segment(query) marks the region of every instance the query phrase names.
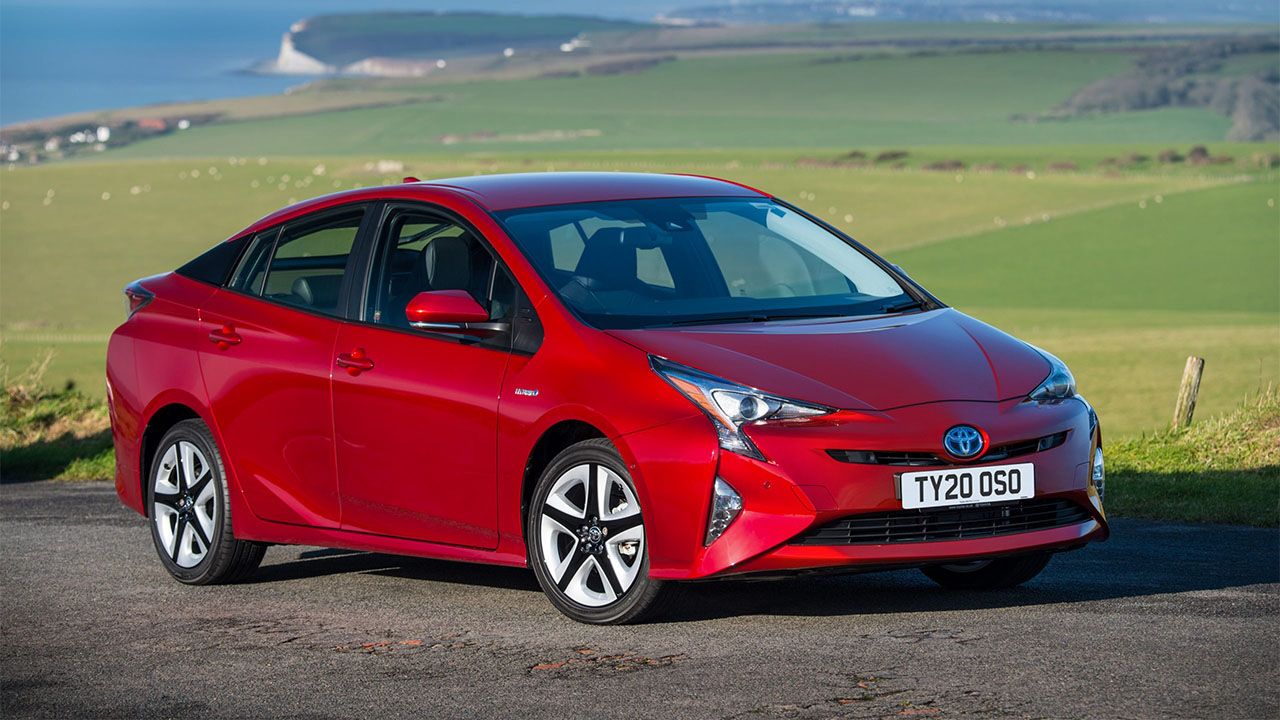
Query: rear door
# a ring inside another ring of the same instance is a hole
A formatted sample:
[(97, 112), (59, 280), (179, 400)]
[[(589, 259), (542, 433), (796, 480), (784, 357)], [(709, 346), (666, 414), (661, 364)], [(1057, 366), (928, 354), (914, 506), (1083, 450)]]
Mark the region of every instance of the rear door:
[(201, 371), (229, 461), (255, 515), (263, 519), (319, 527), (338, 527), (340, 520), (330, 398), (334, 344), (344, 307), (354, 248), (367, 213), (365, 204), (319, 212), (260, 233), (246, 251), (230, 281), (201, 307)]
[(416, 293), (429, 290), (464, 290), (490, 311), (491, 322), (508, 325), (515, 313), (516, 286), (474, 230), (426, 205), (390, 206), (378, 232), (367, 290), (353, 321), (340, 328), (336, 349), (338, 356), (360, 356), (366, 369), (336, 370), (333, 385), (334, 420), (343, 529), (488, 549), (497, 547), (496, 423), (499, 397), (511, 342), (510, 332), (493, 332), (481, 337), (426, 332), (410, 328), (404, 308)]

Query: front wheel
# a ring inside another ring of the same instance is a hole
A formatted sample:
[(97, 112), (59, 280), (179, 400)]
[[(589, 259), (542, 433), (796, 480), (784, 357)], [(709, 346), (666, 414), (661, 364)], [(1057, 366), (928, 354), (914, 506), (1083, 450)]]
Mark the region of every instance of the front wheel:
[(256, 569), (264, 555), (265, 545), (236, 539), (232, 532), (230, 507), (223, 462), (211, 433), (201, 420), (188, 420), (175, 424), (163, 437), (150, 464), (151, 476), (147, 486), (148, 507), (153, 540), (163, 565), (174, 578), (184, 583), (198, 585), (231, 582), (244, 578)]
[(608, 440), (595, 439), (577, 443), (562, 451), (543, 473), (534, 491), (525, 528), (531, 564), (541, 586), (555, 607), (572, 619), (589, 624), (620, 624), (640, 621), (654, 613), (672, 593), (671, 584), (650, 578), (645, 520), (633, 483), (619, 454)]
[(1032, 553), (1012, 557), (921, 567), (923, 573), (940, 585), (954, 589), (999, 589), (1015, 587), (1032, 579), (1042, 571), (1053, 556), (1049, 553)]

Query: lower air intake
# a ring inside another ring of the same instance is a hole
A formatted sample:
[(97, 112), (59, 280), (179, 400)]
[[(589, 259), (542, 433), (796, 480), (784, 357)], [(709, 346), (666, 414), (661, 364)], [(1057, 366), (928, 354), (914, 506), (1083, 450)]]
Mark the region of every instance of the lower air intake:
[(862, 514), (845, 517), (801, 534), (790, 541), (791, 545), (825, 546), (910, 543), (982, 538), (1069, 526), (1087, 521), (1091, 517), (1081, 506), (1069, 500), (1048, 498), (982, 507), (905, 510)]

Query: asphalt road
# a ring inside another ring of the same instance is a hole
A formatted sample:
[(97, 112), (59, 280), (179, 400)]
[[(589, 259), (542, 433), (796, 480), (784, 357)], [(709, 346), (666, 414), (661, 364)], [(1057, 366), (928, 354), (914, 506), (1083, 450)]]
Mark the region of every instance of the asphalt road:
[(1043, 575), (1019, 590), (958, 594), (937, 588), (915, 571), (763, 583), (721, 583), (695, 586), (671, 618), (641, 627), (601, 628), (574, 624), (545, 602), (531, 572), (315, 548), (273, 547), (250, 583), (194, 589), (169, 580), (154, 554), (145, 521), (119, 505), (109, 484), (0, 485), (1, 713), (4, 717), (516, 717), (597, 718), (1091, 717), (1106, 718), (1199, 717), (1276, 718), (1280, 710), (1280, 534), (1273, 530), (1118, 520), (1111, 541), (1056, 558)]

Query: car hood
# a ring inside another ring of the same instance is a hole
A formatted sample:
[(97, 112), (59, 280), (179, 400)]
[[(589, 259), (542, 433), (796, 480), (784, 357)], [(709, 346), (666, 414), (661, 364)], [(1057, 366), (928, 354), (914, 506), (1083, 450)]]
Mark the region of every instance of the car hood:
[(610, 334), (644, 351), (774, 394), (845, 409), (883, 410), (938, 401), (997, 401), (1024, 396), (1044, 380), (1050, 369), (1049, 362), (1027, 344), (948, 307), (933, 311), (867, 319), (811, 320), (699, 326), (695, 328), (611, 330)]

